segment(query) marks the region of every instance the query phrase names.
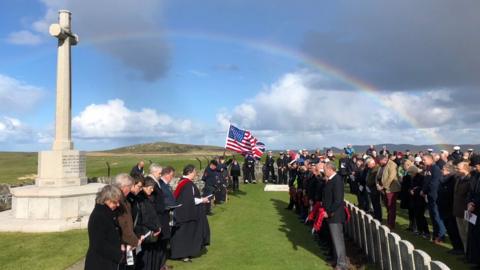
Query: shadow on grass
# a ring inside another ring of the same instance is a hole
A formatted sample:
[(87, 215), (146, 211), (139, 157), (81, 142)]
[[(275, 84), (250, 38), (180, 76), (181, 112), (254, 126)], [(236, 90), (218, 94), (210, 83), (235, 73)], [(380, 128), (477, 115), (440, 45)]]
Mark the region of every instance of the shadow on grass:
[(296, 214), (290, 210), (284, 209), (289, 205), (284, 201), (276, 199), (270, 199), (272, 202), (275, 208), (281, 217), (281, 221), (282, 223), (278, 229), (279, 231), (283, 232), (291, 243), (294, 250), (298, 250), (299, 246), (310, 252), (321, 257), (323, 260), (326, 257), (321, 254), (320, 249), (315, 243), (312, 236), (309, 233), (309, 228), (302, 223), (298, 218)]
[(247, 192), (242, 190), (238, 190), (236, 191), (229, 191), (228, 194), (230, 196), (237, 197), (237, 198), (247, 195)]

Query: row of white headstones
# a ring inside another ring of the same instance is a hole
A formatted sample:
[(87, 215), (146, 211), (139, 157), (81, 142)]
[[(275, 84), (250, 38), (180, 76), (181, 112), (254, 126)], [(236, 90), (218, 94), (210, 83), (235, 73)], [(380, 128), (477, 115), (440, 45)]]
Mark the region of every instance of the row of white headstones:
[(364, 211), (347, 201), (346, 202), (347, 207), (350, 211), (352, 217), (346, 226), (346, 233), (362, 250), (369, 260), (382, 270), (447, 270), (451, 268), (439, 261), (433, 261), (427, 253), (414, 247), (409, 241), (403, 240), (398, 234), (391, 232), (389, 228), (385, 226)]

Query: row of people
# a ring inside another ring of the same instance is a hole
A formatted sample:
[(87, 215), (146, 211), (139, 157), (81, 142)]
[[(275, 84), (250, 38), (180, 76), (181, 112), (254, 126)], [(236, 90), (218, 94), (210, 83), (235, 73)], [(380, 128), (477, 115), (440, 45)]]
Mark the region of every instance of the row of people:
[(116, 176), (114, 184), (104, 186), (97, 195), (95, 206), (88, 223), (89, 245), (86, 258), (85, 269), (130, 269), (165, 270), (171, 268), (165, 264), (168, 258), (190, 262), (192, 258), (200, 256), (205, 248), (210, 244), (210, 231), (206, 213), (206, 207), (210, 202), (210, 197), (201, 196), (200, 191), (193, 181), (197, 175), (196, 168), (192, 165), (185, 166), (182, 176), (174, 192), (170, 185), (175, 173), (174, 168), (169, 166), (163, 168), (156, 164), (151, 164), (148, 175), (143, 175), (143, 167), (141, 173), (134, 174), (135, 178), (127, 174), (120, 174)]

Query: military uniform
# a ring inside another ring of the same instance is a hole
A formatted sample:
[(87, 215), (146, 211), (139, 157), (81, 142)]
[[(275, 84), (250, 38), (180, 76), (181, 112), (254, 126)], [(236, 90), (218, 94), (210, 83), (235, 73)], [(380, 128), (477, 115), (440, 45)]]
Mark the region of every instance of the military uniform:
[(248, 182), (256, 183), (255, 174), (255, 160), (252, 156), (248, 155), (245, 159), (245, 168), (244, 179), (244, 183), (250, 183)]

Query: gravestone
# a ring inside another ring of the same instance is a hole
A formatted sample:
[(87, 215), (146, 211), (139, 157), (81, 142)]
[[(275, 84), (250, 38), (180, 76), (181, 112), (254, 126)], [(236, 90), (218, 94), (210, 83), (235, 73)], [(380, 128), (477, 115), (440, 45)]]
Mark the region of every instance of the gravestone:
[(71, 134), (71, 46), (78, 44), (78, 37), (71, 32), (71, 12), (64, 10), (59, 10), (59, 24), (52, 24), (49, 29), (50, 34), (58, 39), (57, 77), (55, 127), (55, 137), (51, 151), (40, 151), (38, 161), (38, 176), (33, 185), (10, 189), (13, 197), (11, 213), (2, 214), (0, 220), (9, 219), (9, 224), (0, 226), (0, 231), (23, 231), (27, 232), (60, 231), (71, 229), (85, 228), (88, 223), (88, 218), (94, 206), (96, 194), (104, 184), (98, 183), (87, 184), (85, 156), (84, 152), (74, 149)]
[(381, 242), (380, 238), (379, 229), (381, 225), (379, 221), (372, 218), (372, 222), (370, 224), (370, 229), (373, 236), (373, 240), (374, 246), (373, 251), (374, 249), (374, 255), (375, 263), (381, 270), (383, 263), (383, 254), (381, 246)]
[(399, 241), (402, 239), (398, 235), (392, 232), (391, 231), (388, 235), (388, 241), (390, 254), (391, 264), (392, 269), (396, 269), (401, 270), (403, 269), (402, 264), (400, 250), (399, 245)]
[(415, 265), (415, 270), (430, 270), (431, 258), (427, 253), (421, 250), (419, 250), (415, 249), (413, 252), (414, 261)]
[(392, 269), (391, 264), (390, 252), (388, 240), (388, 235), (390, 231), (388, 227), (381, 225), (378, 230), (380, 239), (380, 247), (382, 251), (382, 269), (385, 270)]
[(364, 211), (363, 210), (359, 210), (359, 224), (360, 232), (359, 230), (360, 236), (360, 243), (359, 245), (362, 249), (366, 255), (368, 255), (368, 251), (366, 247), (366, 240), (367, 242), (366, 235), (366, 229), (365, 225), (366, 215)]
[(403, 270), (415, 270), (415, 267), (413, 255), (414, 246), (409, 242), (405, 240), (400, 240), (399, 243), (400, 253)]
[(431, 261), (431, 270), (450, 270), (450, 268), (446, 265), (443, 263), (439, 261)]
[(364, 221), (365, 222), (366, 234), (366, 247), (368, 258), (370, 262), (375, 262), (374, 242), (374, 234), (373, 236), (371, 225), (373, 218), (371, 215), (367, 214)]
[(355, 244), (359, 245), (360, 241), (359, 237), (360, 235), (359, 217), (359, 213), (358, 208), (354, 206), (353, 209), (353, 221), (354, 228), (353, 239), (355, 243)]

